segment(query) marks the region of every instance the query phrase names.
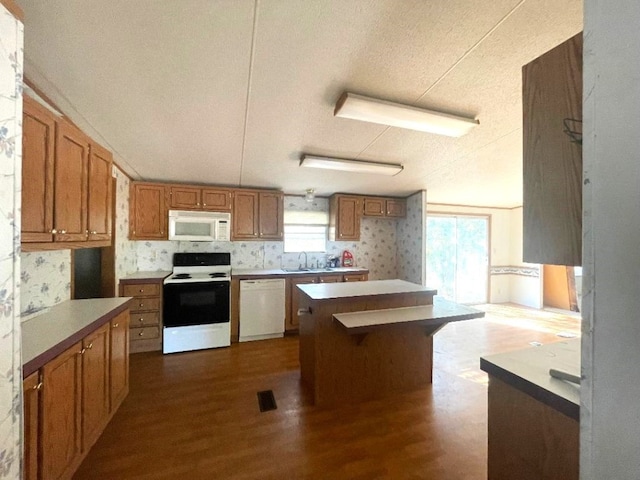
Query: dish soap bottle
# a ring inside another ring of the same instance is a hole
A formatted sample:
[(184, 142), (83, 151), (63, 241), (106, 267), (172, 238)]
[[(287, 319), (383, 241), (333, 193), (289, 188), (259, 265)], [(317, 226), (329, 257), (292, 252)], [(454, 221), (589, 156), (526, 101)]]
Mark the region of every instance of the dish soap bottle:
[(342, 266), (345, 267), (353, 267), (354, 263), (353, 259), (353, 255), (347, 250), (345, 250), (342, 255)]

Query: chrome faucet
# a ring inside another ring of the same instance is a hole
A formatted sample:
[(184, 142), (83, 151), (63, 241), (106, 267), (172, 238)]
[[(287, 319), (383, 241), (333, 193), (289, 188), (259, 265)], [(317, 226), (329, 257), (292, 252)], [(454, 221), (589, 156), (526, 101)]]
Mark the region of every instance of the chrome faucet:
[[(299, 253), (298, 260), (300, 260), (300, 257), (303, 253), (304, 255), (305, 261), (304, 265), (304, 269), (308, 269), (307, 258), (307, 253), (303, 251)], [(303, 268), (301, 263), (300, 262), (299, 269), (301, 269)]]

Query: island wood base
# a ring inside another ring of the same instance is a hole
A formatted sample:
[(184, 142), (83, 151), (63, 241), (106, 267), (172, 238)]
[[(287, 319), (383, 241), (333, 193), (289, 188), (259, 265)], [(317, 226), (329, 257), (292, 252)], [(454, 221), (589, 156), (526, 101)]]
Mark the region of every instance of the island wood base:
[(488, 480), (579, 480), (579, 422), (490, 375), (488, 398)]
[(365, 296), (354, 298), (337, 298), (325, 300), (313, 300), (302, 291), (300, 295), (299, 310), (311, 312), (300, 316), (300, 360), (302, 381), (310, 390), (316, 406), (336, 405), (383, 397), (394, 392), (408, 391), (428, 386), (432, 380), (432, 336), (427, 334), (424, 326), (407, 324), (388, 329), (371, 331), (363, 338), (347, 334), (333, 317), (335, 313), (353, 312), (432, 304), (433, 292), (418, 292)]

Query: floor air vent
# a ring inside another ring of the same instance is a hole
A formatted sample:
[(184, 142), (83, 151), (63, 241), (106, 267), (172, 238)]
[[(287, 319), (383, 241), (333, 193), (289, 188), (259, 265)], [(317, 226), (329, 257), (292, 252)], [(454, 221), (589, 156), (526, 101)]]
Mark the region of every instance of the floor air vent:
[(267, 390), (265, 391), (261, 391), (257, 393), (260, 411), (261, 412), (278, 409), (276, 403), (272, 390)]

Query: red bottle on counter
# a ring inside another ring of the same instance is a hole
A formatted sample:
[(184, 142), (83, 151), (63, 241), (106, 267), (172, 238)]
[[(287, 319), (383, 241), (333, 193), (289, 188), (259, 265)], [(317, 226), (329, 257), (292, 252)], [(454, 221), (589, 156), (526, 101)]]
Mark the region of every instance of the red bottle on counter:
[(345, 267), (353, 267), (354, 263), (353, 259), (353, 255), (347, 250), (345, 250), (342, 255), (342, 266)]

